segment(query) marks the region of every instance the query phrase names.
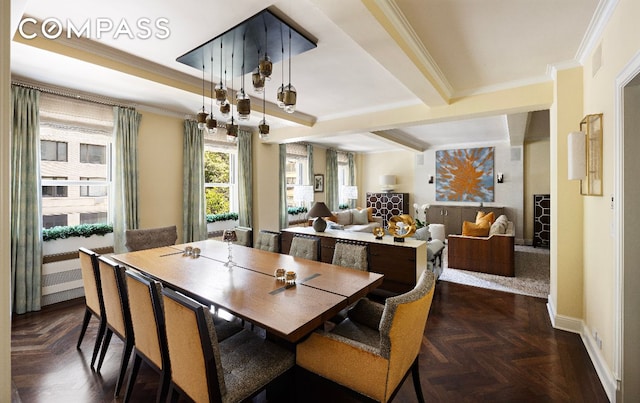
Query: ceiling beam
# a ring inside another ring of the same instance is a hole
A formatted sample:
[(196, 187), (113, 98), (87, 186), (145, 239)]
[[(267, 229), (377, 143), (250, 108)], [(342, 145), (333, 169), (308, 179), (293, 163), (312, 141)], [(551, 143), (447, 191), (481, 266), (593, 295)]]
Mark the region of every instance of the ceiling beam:
[(512, 114), (506, 116), (508, 133), (509, 138), (511, 146), (520, 146), (524, 144), (525, 135), (529, 120), (530, 112), (524, 112), (522, 113)]
[(414, 138), (399, 130), (384, 130), (382, 131), (375, 131), (371, 133), (381, 138), (390, 142), (395, 145), (398, 145), (410, 151), (419, 152), (423, 152), (428, 148), (428, 144), (427, 144)]

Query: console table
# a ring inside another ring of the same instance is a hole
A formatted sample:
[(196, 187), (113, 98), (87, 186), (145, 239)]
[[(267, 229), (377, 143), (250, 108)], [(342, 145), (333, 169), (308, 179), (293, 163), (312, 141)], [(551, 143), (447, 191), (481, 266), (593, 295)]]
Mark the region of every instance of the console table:
[(386, 235), (379, 241), (371, 233), (355, 232), (328, 229), (324, 232), (317, 232), (311, 227), (294, 227), (281, 230), (281, 243), (280, 247), (281, 253), (288, 254), (290, 249), (292, 239), (297, 234), (317, 236), (320, 240), (320, 261), (327, 263), (332, 262), (336, 242), (342, 240), (362, 242), (367, 245), (368, 257), (368, 268), (370, 272), (380, 273), (384, 275), (383, 284), (377, 289), (384, 291), (388, 294), (397, 294), (406, 292), (414, 288), (419, 277), (427, 267), (427, 242), (414, 239), (405, 239), (405, 242), (394, 242), (392, 236)]

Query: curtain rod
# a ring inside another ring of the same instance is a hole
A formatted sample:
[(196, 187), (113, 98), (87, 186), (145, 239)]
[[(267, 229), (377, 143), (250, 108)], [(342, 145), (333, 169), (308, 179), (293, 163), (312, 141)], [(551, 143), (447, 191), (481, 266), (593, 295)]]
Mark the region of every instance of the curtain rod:
[(84, 101), (102, 105), (114, 107), (131, 108), (132, 110), (135, 106), (118, 103), (110, 98), (82, 93), (73, 94), (70, 90), (58, 87), (49, 87), (41, 84), (37, 84), (16, 80), (12, 80), (12, 85), (20, 86), (25, 88), (37, 90), (41, 92), (62, 97)]

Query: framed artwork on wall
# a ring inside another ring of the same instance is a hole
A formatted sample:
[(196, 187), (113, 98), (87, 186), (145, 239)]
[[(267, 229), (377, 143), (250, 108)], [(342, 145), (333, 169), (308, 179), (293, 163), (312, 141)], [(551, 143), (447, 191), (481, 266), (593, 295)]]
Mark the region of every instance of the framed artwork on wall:
[(324, 190), (324, 175), (322, 174), (315, 174), (314, 177), (314, 192), (323, 192)]
[(442, 150), (436, 151), (436, 201), (488, 202), (494, 202), (494, 147), (483, 147), (479, 148)]

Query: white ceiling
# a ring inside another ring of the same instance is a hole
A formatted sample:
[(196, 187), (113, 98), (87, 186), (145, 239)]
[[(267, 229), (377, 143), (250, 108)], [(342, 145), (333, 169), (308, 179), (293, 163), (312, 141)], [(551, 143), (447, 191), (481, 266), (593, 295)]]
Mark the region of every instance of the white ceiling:
[[(101, 1), (69, 0), (59, 3), (46, 0), (12, 0), (15, 26), (25, 14), (41, 20), (53, 17), (80, 26), (87, 21), (95, 26), (98, 20), (125, 21), (134, 28), (138, 18), (168, 18), (169, 38), (130, 39), (123, 35), (115, 38), (108, 34), (99, 39), (93, 33), (91, 40), (23, 40), (17, 35), (12, 45), (11, 68), (15, 77), (116, 99), (120, 102), (171, 111), (179, 115), (194, 114), (202, 105), (202, 72), (175, 61), (179, 56), (223, 32), (265, 8), (273, 6), (317, 40), (317, 48), (292, 59), (292, 82), (298, 90), (297, 113), (292, 116), (282, 113), (273, 103), (282, 72), (282, 62), (274, 65), (273, 79), (267, 85), (267, 118), (274, 133), (277, 129), (313, 126), (315, 122), (331, 123), (362, 114), (425, 104), (430, 107), (446, 104), (448, 99), (549, 80), (548, 66), (570, 62), (577, 63), (597, 11), (604, 6), (595, 0), (386, 0), (361, 2), (354, 0), (284, 0), (278, 1), (246, 0), (228, 8), (228, 1), (212, 0), (205, 2), (186, 0), (179, 2), (142, 0), (133, 2), (122, 0)], [(509, 141), (508, 116), (500, 115), (415, 126), (401, 125), (376, 132), (372, 127), (354, 127), (307, 139), (311, 142), (352, 151), (373, 152), (407, 148), (392, 140), (402, 137), (418, 149), (445, 147), (452, 144)], [(250, 124), (256, 126), (262, 112), (254, 110)], [(259, 98), (250, 91), (256, 105), (260, 105)]]

